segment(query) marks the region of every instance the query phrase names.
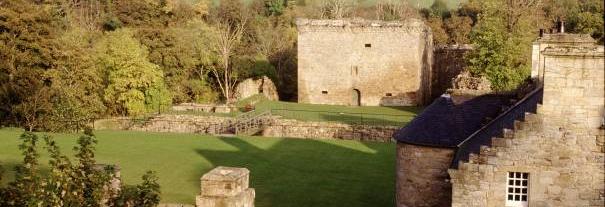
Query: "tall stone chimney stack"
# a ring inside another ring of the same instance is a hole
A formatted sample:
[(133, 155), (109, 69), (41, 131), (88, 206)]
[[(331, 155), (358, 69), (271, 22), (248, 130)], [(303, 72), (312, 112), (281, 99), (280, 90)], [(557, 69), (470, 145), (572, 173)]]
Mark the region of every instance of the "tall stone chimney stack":
[[(604, 46), (596, 45), (594, 39), (587, 35), (558, 33), (556, 34), (546, 34), (534, 44), (534, 61), (533, 66), (532, 75), (537, 75), (540, 82), (544, 88), (543, 105), (541, 111), (547, 122), (555, 123), (559, 126), (575, 128), (587, 128), (594, 129), (602, 127), (605, 114), (605, 83)], [(565, 31), (562, 25), (560, 32)]]

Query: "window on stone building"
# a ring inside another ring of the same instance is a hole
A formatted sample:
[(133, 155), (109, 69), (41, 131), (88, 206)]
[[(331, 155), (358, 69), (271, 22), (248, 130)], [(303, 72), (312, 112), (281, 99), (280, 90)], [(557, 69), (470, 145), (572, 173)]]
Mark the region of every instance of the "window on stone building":
[(527, 207), (528, 205), (529, 177), (529, 173), (517, 172), (508, 172), (507, 182), (506, 205), (508, 207)]
[(328, 91), (322, 91), (322, 94), (328, 94)]
[(369, 44), (365, 44), (366, 49), (367, 48), (370, 48), (372, 45), (368, 43)]
[(391, 97), (392, 95), (392, 93), (387, 93), (385, 94), (387, 97)]

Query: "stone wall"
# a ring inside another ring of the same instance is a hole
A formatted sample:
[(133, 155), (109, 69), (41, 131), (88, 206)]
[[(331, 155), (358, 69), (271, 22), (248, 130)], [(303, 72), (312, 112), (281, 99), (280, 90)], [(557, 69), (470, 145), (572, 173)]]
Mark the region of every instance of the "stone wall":
[(96, 130), (105, 129), (130, 130), (152, 132), (164, 132), (187, 133), (211, 133), (213, 129), (211, 127), (229, 120), (234, 119), (229, 117), (209, 116), (179, 115), (160, 115), (149, 119), (139, 120), (123, 117), (125, 118), (117, 118), (100, 120), (96, 121), (94, 125)]
[(445, 45), (443, 46), (435, 47), (434, 52), (433, 58), (434, 58), (432, 67), (431, 96), (433, 100), (437, 98), (441, 95), (446, 92), (448, 88), (452, 86), (452, 80), (463, 71), (466, 66), (466, 63), (464, 59), (465, 54), (471, 50), (472, 50), (472, 47), (468, 45)]
[(420, 20), (414, 19), (409, 19), (404, 22), (389, 22), (358, 20), (316, 20), (298, 19), (297, 23), (298, 33), (298, 102), (303, 103), (344, 105), (374, 105), (394, 106), (399, 105), (414, 105), (421, 104), (430, 97), (430, 91), (432, 51), (432, 35), (429, 28)]
[(376, 126), (354, 125), (340, 123), (318, 122), (299, 121), (288, 119), (276, 119), (262, 132), (262, 136), (273, 137), (305, 138), (308, 139), (332, 139), (355, 140), (381, 142), (392, 142), (392, 134), (401, 127), (387, 126)]
[(422, 207), (434, 207), (449, 206), (451, 201), (451, 185), (448, 181), (448, 175), (447, 170), (450, 165), (455, 150), (451, 148), (437, 148), (418, 146), (401, 143), (397, 143), (396, 188), (396, 198), (397, 206)]
[(475, 156), (469, 163), (462, 163), (457, 170), (450, 170), (451, 181), (453, 186), (452, 201), (452, 207), (498, 207), (505, 206), (507, 186), (506, 180), (508, 172), (524, 172), (529, 173), (529, 206), (570, 206), (605, 206), (605, 200), (605, 147), (605, 130), (569, 130), (557, 125), (549, 124), (549, 120), (540, 115), (534, 115), (529, 117), (515, 129), (514, 136), (493, 139), (491, 148), (485, 148), (479, 156)]

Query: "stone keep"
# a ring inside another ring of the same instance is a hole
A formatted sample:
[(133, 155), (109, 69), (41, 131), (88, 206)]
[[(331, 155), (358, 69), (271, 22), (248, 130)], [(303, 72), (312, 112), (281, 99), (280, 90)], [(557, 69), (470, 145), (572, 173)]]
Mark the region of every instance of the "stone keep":
[(432, 35), (429, 28), (421, 21), (416, 19), (409, 19), (403, 22), (390, 22), (359, 20), (319, 20), (297, 19), (298, 35), (298, 102), (303, 103), (343, 105), (393, 106), (416, 105), (422, 104), (430, 99), (431, 80), (432, 42)]
[[(544, 85), (543, 104), (538, 106), (537, 114), (526, 114), (525, 120), (516, 124), (511, 134), (502, 138), (493, 138), (491, 147), (483, 149), (477, 159), (467, 163), (461, 163), (458, 169), (449, 171), (452, 184), (452, 207), (495, 207), (507, 206), (507, 175), (512, 172), (528, 173), (528, 199), (526, 205), (534, 207), (559, 206), (563, 207), (582, 206), (605, 206), (605, 130), (603, 124), (605, 113), (605, 74), (603, 46), (598, 46), (586, 36), (559, 33), (545, 36), (536, 43), (533, 56), (539, 63), (534, 62), (534, 74)], [(548, 46), (540, 45), (547, 40)]]
[(255, 193), (254, 189), (249, 188), (249, 169), (241, 168), (224, 167), (220, 166), (203, 175), (201, 179), (201, 195), (196, 197), (196, 207), (254, 207), (254, 201)]

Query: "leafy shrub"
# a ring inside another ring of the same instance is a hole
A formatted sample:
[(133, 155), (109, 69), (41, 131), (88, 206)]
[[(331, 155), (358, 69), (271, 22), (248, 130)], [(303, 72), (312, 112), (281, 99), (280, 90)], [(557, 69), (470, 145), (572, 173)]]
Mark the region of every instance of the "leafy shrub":
[[(134, 187), (126, 186), (121, 186), (117, 189), (112, 187), (112, 180), (119, 179), (114, 176), (112, 166), (99, 169), (94, 157), (95, 145), (97, 141), (91, 129), (86, 129), (84, 135), (78, 139), (78, 146), (74, 147), (78, 163), (73, 163), (64, 155), (60, 151), (54, 140), (49, 136), (44, 136), (46, 148), (50, 156), (49, 165), (51, 172), (47, 175), (40, 173), (38, 162), (39, 153), (36, 148), (39, 139), (37, 135), (31, 132), (26, 132), (21, 135), (22, 143), (19, 147), (24, 157), (23, 163), (15, 168), (16, 175), (14, 180), (6, 188), (0, 188), (0, 206), (6, 207), (19, 206), (71, 206), (75, 207), (82, 206), (90, 207), (101, 206), (156, 206), (160, 200), (160, 188), (155, 173), (150, 171), (143, 175), (143, 183)], [(0, 168), (0, 175), (3, 173)]]

